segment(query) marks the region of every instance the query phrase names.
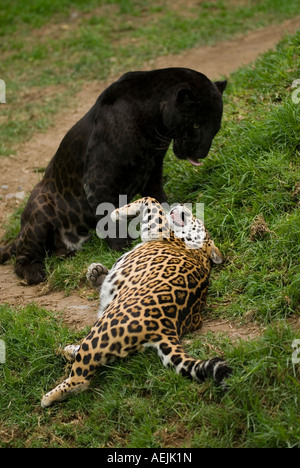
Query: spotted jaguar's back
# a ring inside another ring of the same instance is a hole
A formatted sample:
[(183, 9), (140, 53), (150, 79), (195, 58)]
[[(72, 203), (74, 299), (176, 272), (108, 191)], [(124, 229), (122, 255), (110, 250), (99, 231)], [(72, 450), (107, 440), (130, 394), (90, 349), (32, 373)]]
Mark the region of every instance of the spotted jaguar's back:
[(111, 362), (117, 357), (124, 357), (145, 347), (152, 347), (156, 349), (164, 365), (171, 365), (180, 373), (201, 381), (210, 375), (219, 384), (223, 384), (225, 379), (230, 373), (230, 369), (223, 359), (216, 357), (203, 361), (197, 360), (185, 353), (179, 339), (184, 333), (194, 331), (201, 326), (201, 311), (205, 305), (212, 262), (221, 263), (222, 257), (201, 221), (197, 220), (186, 207), (179, 205), (173, 208), (167, 216), (157, 201), (150, 198), (144, 198), (113, 212), (112, 217), (115, 221), (140, 214), (141, 218), (141, 235), (143, 243), (137, 246), (118, 260), (110, 272), (100, 264), (92, 264), (89, 268), (88, 277), (94, 285), (101, 286), (98, 320), (80, 346), (67, 347), (67, 351), (73, 354), (75, 361), (69, 378), (43, 397), (42, 406), (49, 406), (55, 401), (61, 401), (70, 393), (81, 391), (88, 387), (92, 376), (98, 366)]

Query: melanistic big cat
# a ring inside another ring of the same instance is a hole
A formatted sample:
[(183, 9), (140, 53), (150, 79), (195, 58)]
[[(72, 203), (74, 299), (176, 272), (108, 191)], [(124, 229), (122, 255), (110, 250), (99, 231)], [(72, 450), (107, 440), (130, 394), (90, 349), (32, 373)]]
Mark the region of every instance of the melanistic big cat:
[[(104, 202), (118, 208), (120, 194), (126, 195), (129, 202), (136, 194), (154, 197), (161, 203), (166, 201), (162, 180), (163, 159), (172, 140), (174, 153), (180, 159), (185, 159), (198, 166), (207, 155), (214, 137), (220, 128), (223, 109), (222, 94), (226, 86), (226, 81), (213, 83), (204, 75), (193, 70), (182, 68), (168, 68), (145, 72), (131, 72), (124, 75), (101, 94), (94, 105), (81, 120), (68, 131), (47, 168), (44, 177), (35, 187), (22, 214), (20, 233), (14, 242), (8, 246), (0, 248), (0, 263), (6, 262), (12, 255), (16, 255), (15, 272), (30, 284), (36, 284), (46, 279), (44, 260), (47, 251), (62, 256), (70, 255), (77, 251), (88, 238), (90, 230), (95, 228), (101, 216), (96, 214), (97, 207)], [(118, 250), (126, 246), (127, 239), (118, 238), (107, 238), (108, 244), (114, 249)]]

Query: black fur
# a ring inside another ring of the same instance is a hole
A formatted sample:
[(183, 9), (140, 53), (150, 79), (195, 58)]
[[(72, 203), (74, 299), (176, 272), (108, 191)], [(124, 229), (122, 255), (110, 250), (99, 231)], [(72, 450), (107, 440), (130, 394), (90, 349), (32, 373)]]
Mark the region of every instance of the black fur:
[[(128, 202), (137, 194), (154, 197), (160, 202), (166, 201), (162, 183), (162, 173), (163, 159), (172, 140), (175, 155), (180, 159), (190, 158), (195, 165), (198, 160), (206, 157), (214, 137), (220, 128), (223, 108), (222, 95), (227, 81), (213, 83), (203, 74), (185, 68), (169, 68), (145, 72), (131, 72), (124, 75), (101, 94), (95, 104), (79, 122), (73, 126), (63, 139), (55, 155), (49, 164), (43, 179), (34, 189), (22, 214), (20, 234), (12, 245), (0, 249), (0, 264), (6, 261), (16, 253), (16, 273), (32, 284), (45, 280), (44, 256), (47, 251), (65, 256), (74, 253), (87, 237), (90, 229), (95, 228), (100, 216), (96, 216), (97, 206), (105, 201), (119, 207), (119, 194), (127, 195)], [(124, 248), (124, 239), (107, 239), (110, 246), (115, 249)]]

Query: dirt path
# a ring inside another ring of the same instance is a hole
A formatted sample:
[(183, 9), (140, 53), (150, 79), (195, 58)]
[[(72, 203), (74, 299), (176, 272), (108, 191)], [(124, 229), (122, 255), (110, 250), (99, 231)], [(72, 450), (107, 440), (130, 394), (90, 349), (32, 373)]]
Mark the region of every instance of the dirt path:
[[(100, 93), (114, 78), (113, 76), (108, 82), (88, 83), (74, 98), (74, 105), (71, 109), (66, 109), (57, 115), (55, 126), (51, 128), (45, 133), (36, 134), (31, 140), (18, 148), (16, 157), (1, 158), (0, 163), (0, 238), (3, 234), (2, 225), (6, 218), (20, 202), (25, 193), (30, 192), (41, 176), (36, 172), (37, 168), (45, 167), (54, 154), (61, 140), (70, 127), (78, 121), (93, 104)], [(241, 66), (250, 63), (260, 54), (273, 47), (285, 33), (294, 33), (300, 26), (300, 16), (284, 22), (280, 25), (275, 25), (255, 31), (245, 36), (240, 36), (230, 41), (219, 43), (213, 46), (207, 46), (189, 50), (179, 55), (162, 57), (145, 64), (144, 70), (172, 66), (188, 67), (201, 71), (211, 79), (217, 79), (234, 71)], [(61, 292), (54, 292), (49, 290), (47, 284), (33, 287), (26, 286), (19, 281), (14, 274), (12, 265), (0, 266), (0, 302), (16, 305), (23, 305), (33, 302), (52, 311), (63, 311), (65, 322), (76, 327), (91, 325), (94, 321), (98, 301), (89, 301), (87, 297), (80, 297), (77, 293), (67, 297)], [(260, 331), (253, 326), (236, 327), (232, 323), (216, 322), (205, 322), (203, 331), (226, 331), (232, 337), (251, 337)]]

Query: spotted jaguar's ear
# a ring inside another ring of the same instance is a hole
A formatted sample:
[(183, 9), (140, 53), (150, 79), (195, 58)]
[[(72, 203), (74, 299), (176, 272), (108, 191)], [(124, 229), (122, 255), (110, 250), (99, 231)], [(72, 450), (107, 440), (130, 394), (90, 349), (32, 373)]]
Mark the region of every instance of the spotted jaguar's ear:
[(211, 259), (213, 263), (217, 264), (221, 264), (223, 261), (224, 260), (222, 255), (220, 251), (215, 245), (213, 241), (211, 239), (211, 243), (209, 247), (209, 254)]
[(221, 93), (222, 95), (225, 90), (227, 86), (227, 80), (223, 80), (225, 81), (218, 81), (214, 83), (217, 87)]

